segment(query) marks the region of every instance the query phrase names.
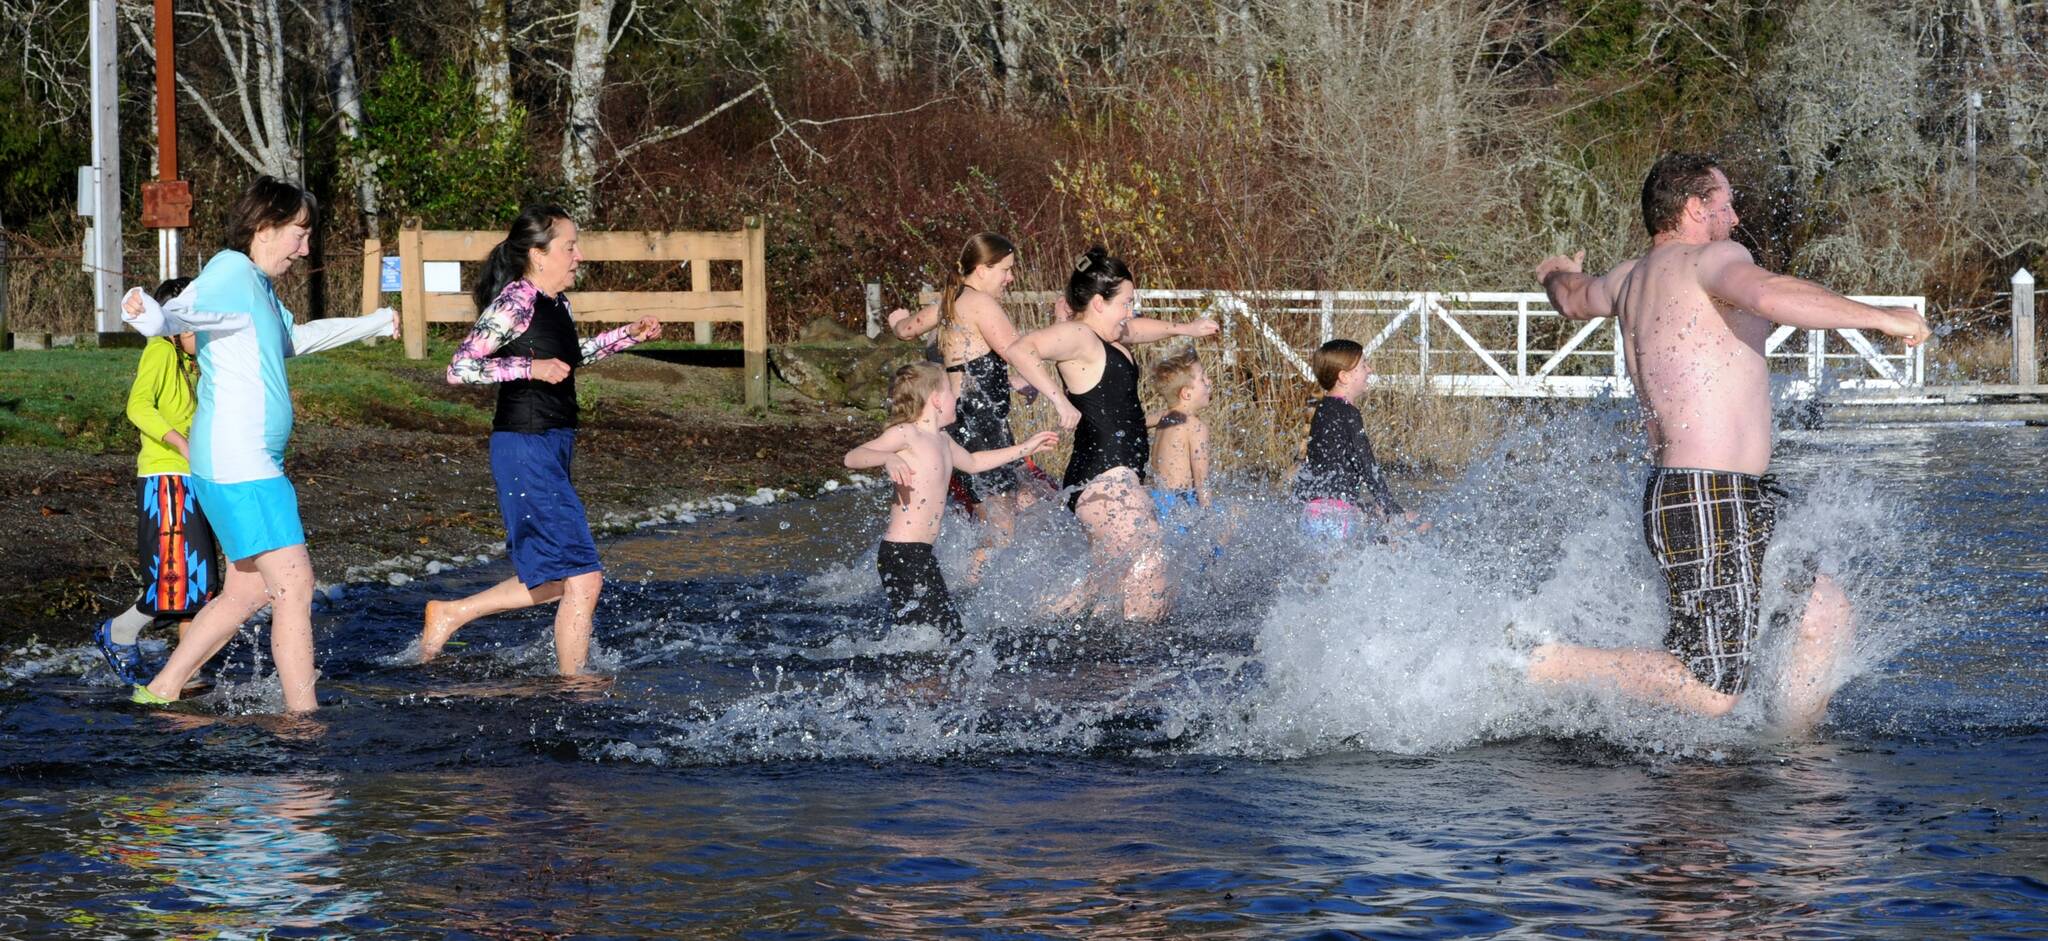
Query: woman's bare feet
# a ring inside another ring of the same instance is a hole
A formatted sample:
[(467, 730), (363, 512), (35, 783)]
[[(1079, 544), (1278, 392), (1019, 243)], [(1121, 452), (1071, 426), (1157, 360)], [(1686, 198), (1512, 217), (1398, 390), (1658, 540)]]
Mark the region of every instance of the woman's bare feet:
[(451, 609), (453, 605), (447, 602), (429, 600), (425, 606), (423, 629), (420, 640), (420, 659), (422, 663), (431, 662), (441, 653), (446, 643), (463, 623)]

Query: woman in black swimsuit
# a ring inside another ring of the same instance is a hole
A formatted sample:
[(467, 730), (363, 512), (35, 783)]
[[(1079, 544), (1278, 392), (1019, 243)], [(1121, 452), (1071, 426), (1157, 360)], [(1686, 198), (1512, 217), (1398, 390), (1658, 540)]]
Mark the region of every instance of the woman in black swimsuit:
[[(900, 308), (889, 315), (890, 328), (899, 338), (912, 339), (936, 328), (939, 357), (957, 394), (956, 422), (945, 430), (969, 452), (1004, 448), (1014, 444), (1010, 421), (1012, 382), (1007, 356), (1019, 333), (998, 300), (1014, 278), (1015, 246), (995, 233), (980, 233), (966, 241), (950, 280), (938, 301), (914, 314)], [(984, 544), (976, 550), (967, 581), (976, 581), (989, 554), (1010, 541), (1020, 504), (1022, 468), (1015, 463), (975, 475), (955, 472), (955, 486), (969, 497), (974, 514), (985, 523)]]
[[(1137, 390), (1139, 372), (1126, 346), (1179, 336), (1204, 337), (1217, 333), (1217, 323), (1207, 319), (1181, 324), (1134, 316), (1135, 282), (1126, 264), (1097, 245), (1078, 261), (1063, 297), (1074, 318), (1027, 334), (1010, 347), (1009, 358), (1022, 377), (1045, 394), (1058, 413), (1062, 427), (1075, 429), (1074, 446), (1064, 477), (1071, 508), (1087, 533), (1096, 559), (1095, 573), (1082, 593), (1065, 607), (1084, 605), (1101, 583), (1120, 576), (1125, 618), (1150, 622), (1165, 616), (1169, 602), (1159, 524), (1151, 499), (1143, 485), (1150, 447)], [(1055, 363), (1061, 382), (1056, 384), (1042, 363)]]

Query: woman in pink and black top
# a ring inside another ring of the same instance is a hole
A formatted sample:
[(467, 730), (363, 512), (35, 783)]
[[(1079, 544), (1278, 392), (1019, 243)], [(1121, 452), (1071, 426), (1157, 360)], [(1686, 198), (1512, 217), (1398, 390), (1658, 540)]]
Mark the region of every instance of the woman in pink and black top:
[(560, 207), (544, 206), (526, 208), (486, 259), (473, 295), (481, 311), (476, 325), (454, 355), (446, 376), (451, 384), (498, 384), (498, 398), (490, 444), (491, 467), (516, 576), (475, 595), (452, 602), (427, 602), (420, 644), (422, 662), (434, 659), (458, 628), (479, 617), (559, 600), (554, 629), (558, 668), (564, 676), (580, 674), (587, 659), (594, 611), (602, 585), (602, 570), (583, 506), (571, 482), (571, 461), (578, 418), (575, 371), (661, 334), (661, 326), (653, 316), (588, 339), (579, 339), (563, 292), (573, 283), (580, 258), (577, 226)]

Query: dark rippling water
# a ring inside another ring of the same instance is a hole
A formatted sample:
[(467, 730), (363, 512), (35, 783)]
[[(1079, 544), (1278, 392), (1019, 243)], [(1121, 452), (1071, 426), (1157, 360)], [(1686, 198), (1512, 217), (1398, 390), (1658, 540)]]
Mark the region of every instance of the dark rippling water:
[[(237, 640), (196, 714), (161, 714), (128, 707), (85, 647), (17, 652), (0, 672), (0, 937), (747, 937), (751, 938), (1320, 937), (2048, 937), (2048, 429), (1885, 429), (1804, 433), (1782, 443), (1783, 470), (1800, 497), (1769, 563), (1781, 577), (1810, 559), (1842, 576), (1863, 620), (1850, 675), (1818, 743), (1774, 740), (1767, 707), (1704, 723), (1592, 695), (1526, 689), (1501, 634), (1506, 621), (1593, 642), (1654, 643), (1663, 619), (1634, 515), (1640, 477), (1623, 432), (1596, 415), (1519, 431), (1469, 475), (1418, 500), (1440, 532), (1404, 546), (1321, 555), (1298, 543), (1279, 510), (1245, 498), (1218, 555), (1198, 530), (1175, 545), (1183, 614), (1161, 630), (1051, 624), (1032, 613), (1075, 572), (1082, 544), (1056, 512), (1034, 513), (992, 585), (961, 592), (972, 627), (964, 640), (879, 630), (871, 564), (880, 497), (872, 491), (742, 512), (611, 541), (599, 632), (605, 688), (553, 682), (545, 611), (473, 625), (435, 666), (406, 664), (422, 601), (477, 589), (505, 575), (502, 563), (461, 569), (395, 588), (357, 586), (318, 616), (325, 707), (314, 724), (262, 718), (276, 690), (255, 674), (263, 646)], [(957, 574), (972, 535), (956, 523), (940, 550)]]

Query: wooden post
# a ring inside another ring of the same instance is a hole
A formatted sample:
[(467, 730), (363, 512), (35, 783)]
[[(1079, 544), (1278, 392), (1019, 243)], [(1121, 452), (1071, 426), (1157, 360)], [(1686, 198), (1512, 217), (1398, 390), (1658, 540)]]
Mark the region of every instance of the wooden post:
[(382, 259), (381, 252), (381, 241), (375, 237), (363, 240), (363, 269), (360, 313), (365, 315), (373, 313), (382, 305), (381, 278)]
[(2036, 351), (2035, 314), (2035, 279), (2027, 269), (2021, 268), (2012, 276), (2012, 358), (2010, 379), (2013, 384), (2033, 386), (2039, 384), (2039, 362)]
[[(702, 293), (711, 291), (711, 264), (709, 259), (694, 259), (686, 263), (689, 267), (692, 293)], [(714, 323), (707, 321), (701, 321), (694, 324), (694, 341), (700, 345), (710, 345), (714, 340)]]
[(747, 406), (769, 408), (769, 384), (767, 354), (768, 331), (765, 262), (765, 232), (762, 217), (753, 216), (746, 219), (747, 251), (743, 263), (742, 286), (745, 303), (745, 319), (743, 325), (743, 339)]
[(426, 293), (424, 289), (423, 237), (419, 219), (407, 219), (400, 234), (401, 276), (401, 314), (406, 356), (411, 359), (423, 359), (425, 355), (426, 309)]
[(0, 224), (0, 351), (13, 349), (12, 338), (8, 328), (8, 310), (9, 288), (8, 263), (9, 242), (4, 224)]

